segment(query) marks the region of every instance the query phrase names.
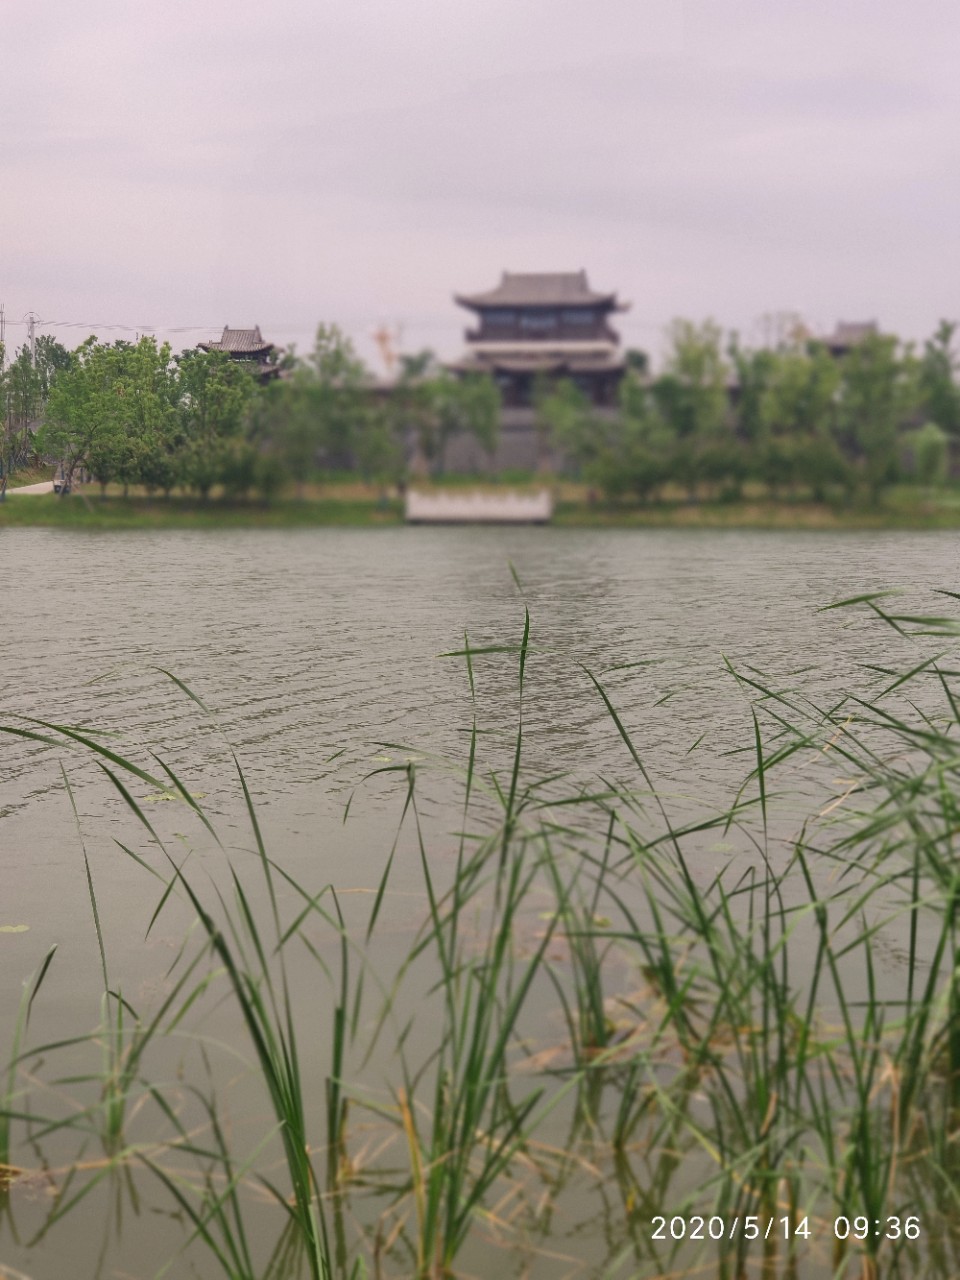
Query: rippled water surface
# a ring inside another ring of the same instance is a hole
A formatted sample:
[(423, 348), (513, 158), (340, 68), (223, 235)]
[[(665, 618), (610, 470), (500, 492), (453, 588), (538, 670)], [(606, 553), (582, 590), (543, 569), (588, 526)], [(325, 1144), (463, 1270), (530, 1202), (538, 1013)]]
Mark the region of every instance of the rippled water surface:
[[(904, 608), (936, 608), (936, 588), (955, 586), (959, 542), (955, 534), (832, 535), (740, 532), (403, 529), (397, 530), (68, 534), (40, 529), (0, 533), (3, 591), (0, 642), (4, 713), (117, 731), (119, 745), (156, 749), (227, 826), (243, 827), (228, 749), (237, 752), (279, 856), (320, 858), (335, 885), (376, 884), (396, 819), (399, 784), (386, 777), (364, 788), (348, 827), (341, 826), (343, 806), (365, 773), (403, 756), (384, 742), (464, 763), (472, 708), (464, 660), (444, 652), (519, 643), (524, 605), (510, 569), (519, 578), (532, 619), (525, 721), (525, 755), (531, 771), (635, 780), (633, 767), (580, 663), (602, 679), (653, 776), (680, 809), (728, 803), (751, 763), (735, 750), (753, 745), (749, 699), (725, 666), (760, 669), (778, 683), (822, 694), (864, 686), (863, 664), (909, 663), (917, 649), (864, 617), (817, 610), (831, 601), (886, 587), (905, 587)], [(89, 927), (67, 885), (83, 890), (76, 826), (63, 786), (61, 764), (68, 764), (87, 832), (105, 867), (104, 806), (114, 794), (100, 772), (28, 740), (0, 739), (0, 840), (5, 908), (35, 932), (17, 944), (19, 955)], [(474, 659), (480, 725), (508, 751), (517, 711), (516, 654), (503, 652)], [(460, 792), (441, 772), (424, 792), (440, 810)], [(181, 679), (210, 710), (203, 712), (163, 672)]]
[[(402, 786), (388, 774), (363, 784), (344, 827), (343, 807), (366, 773), (411, 755), (464, 761), (472, 713), (464, 658), (439, 656), (462, 648), (517, 645), (526, 602), (532, 619), (525, 724), (528, 766), (542, 772), (630, 779), (632, 764), (583, 668), (601, 678), (655, 778), (681, 810), (728, 802), (750, 765), (736, 750), (753, 742), (748, 698), (726, 667), (754, 668), (822, 695), (864, 682), (863, 664), (908, 663), (915, 649), (861, 617), (817, 610), (831, 601), (886, 587), (906, 587), (905, 605), (930, 610), (935, 588), (956, 588), (958, 535), (454, 529), (69, 534), (44, 530), (0, 531), (0, 660), (3, 722), (24, 726), (23, 716), (114, 731), (123, 749), (157, 750), (239, 841), (246, 840), (229, 753), (235, 751), (249, 780), (276, 858), (296, 869), (320, 861), (324, 876), (342, 889), (366, 890), (377, 883), (398, 817)], [(19, 983), (54, 941), (60, 944), (58, 985), (37, 1017), (65, 1026), (98, 973), (77, 828), (60, 769), (67, 768), (107, 920), (128, 922), (131, 933), (111, 942), (146, 991), (170, 959), (171, 936), (141, 942), (151, 894), (111, 839), (128, 830), (109, 782), (89, 761), (20, 737), (0, 739), (0, 923), (30, 926), (17, 934), (0, 934), (0, 1013), (8, 1021), (19, 997)], [(474, 658), (479, 722), (506, 760), (517, 711), (516, 655), (507, 651)], [(455, 826), (455, 776), (436, 766), (424, 796), (427, 814)], [(185, 683), (205, 706), (201, 708), (165, 672)]]

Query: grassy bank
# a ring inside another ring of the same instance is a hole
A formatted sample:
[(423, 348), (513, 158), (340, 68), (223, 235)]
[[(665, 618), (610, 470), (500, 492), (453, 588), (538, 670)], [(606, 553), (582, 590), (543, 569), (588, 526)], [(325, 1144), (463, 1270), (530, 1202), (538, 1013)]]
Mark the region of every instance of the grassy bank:
[[(0, 1100), (0, 1163), (7, 1166), (5, 1207), (16, 1214), (18, 1187), (42, 1169), (52, 1186), (40, 1237), (90, 1210), (96, 1188), (122, 1172), (138, 1206), (148, 1183), (170, 1199), (169, 1253), (189, 1244), (208, 1274), (239, 1280), (486, 1276), (517, 1265), (525, 1276), (760, 1276), (793, 1280), (953, 1277), (960, 1268), (960, 871), (956, 858), (959, 764), (954, 618), (896, 616), (877, 598), (855, 602), (900, 634), (939, 637), (940, 656), (919, 656), (907, 672), (871, 670), (872, 695), (854, 690), (825, 708), (748, 672), (730, 674), (753, 699), (745, 714), (745, 782), (726, 810), (689, 827), (676, 822), (604, 686), (582, 667), (574, 674), (618, 741), (630, 783), (532, 775), (526, 767), (523, 716), (531, 624), (503, 645), (445, 655), (463, 664), (473, 709), (460, 768), (463, 809), (459, 831), (433, 831), (420, 812), (422, 757), (402, 749), (375, 774), (396, 783), (400, 830), (360, 911), (349, 911), (324, 872), (302, 883), (271, 855), (241, 768), (236, 779), (248, 823), (246, 851), (220, 846), (219, 863), (198, 867), (181, 835), (214, 836), (213, 821), (170, 766), (90, 733), (36, 721), (7, 721), (3, 730), (58, 749), (93, 757), (144, 834), (140, 847), (119, 846), (155, 888), (145, 927), (177, 903), (197, 920), (151, 1009), (136, 1011), (110, 955), (110, 923), (99, 910), (93, 864), (81, 845), (102, 970), (102, 1024), (88, 1042), (31, 1044), (28, 1018), (56, 981), (56, 957), (27, 981)], [(394, 933), (392, 874), (400, 849), (420, 866), (422, 915), (399, 963), (385, 963), (382, 948)], [(485, 721), (474, 678), (481, 665), (510, 663), (517, 674), (517, 713), (510, 737)], [(805, 823), (785, 840), (772, 835), (779, 778), (800, 763), (821, 789)], [(247, 1129), (236, 1122), (213, 1057), (234, 1063), (248, 1058)], [(226, 1001), (236, 1012), (232, 1044), (205, 1038), (202, 1019)], [(163, 1078), (151, 1064), (158, 1045), (186, 1039), (177, 1079)], [(704, 857), (704, 838), (736, 832), (741, 852), (726, 866)], [(177, 801), (176, 836), (169, 839), (146, 799)], [(607, 1215), (594, 1253), (582, 1244), (602, 1202)], [(90, 1070), (78, 1070), (70, 1055), (89, 1051)]]
[[(94, 487), (61, 499), (53, 495), (9, 495), (0, 506), (0, 528), (35, 526), (97, 529), (172, 528), (266, 528), (391, 526), (403, 523), (402, 500), (396, 496), (385, 498), (355, 481), (309, 487), (304, 498), (283, 497), (266, 504), (255, 500), (235, 501), (215, 497), (206, 502), (178, 496), (166, 500), (141, 494), (123, 497), (119, 490), (110, 490), (104, 498)], [(599, 528), (719, 528), (862, 530), (960, 529), (960, 491), (944, 488), (933, 493), (902, 485), (887, 492), (880, 503), (824, 503), (802, 498), (775, 501), (757, 493), (736, 501), (688, 501), (677, 494), (664, 501), (642, 505), (593, 501), (583, 486), (563, 483), (553, 485), (556, 498), (555, 525), (560, 527)], [(418, 489), (464, 489), (533, 491), (540, 487), (535, 480), (497, 486), (455, 477), (443, 485), (417, 485)]]
[(371, 527), (402, 524), (402, 508), (398, 502), (346, 495), (324, 496), (303, 500), (277, 500), (268, 504), (213, 499), (207, 502), (186, 498), (157, 499), (77, 493), (62, 499), (55, 495), (9, 496), (0, 506), (0, 527), (41, 527), (97, 530), (340, 527), (344, 526)]

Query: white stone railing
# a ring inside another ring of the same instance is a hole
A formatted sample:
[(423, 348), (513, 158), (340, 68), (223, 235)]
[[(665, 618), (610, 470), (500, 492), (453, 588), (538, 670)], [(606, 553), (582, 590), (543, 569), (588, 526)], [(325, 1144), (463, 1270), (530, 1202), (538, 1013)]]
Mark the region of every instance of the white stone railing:
[(549, 491), (543, 490), (535, 494), (523, 495), (510, 492), (504, 494), (439, 492), (435, 493), (419, 493), (411, 490), (406, 493), (405, 516), (407, 523), (482, 524), (539, 524), (549, 522), (553, 513), (553, 500)]

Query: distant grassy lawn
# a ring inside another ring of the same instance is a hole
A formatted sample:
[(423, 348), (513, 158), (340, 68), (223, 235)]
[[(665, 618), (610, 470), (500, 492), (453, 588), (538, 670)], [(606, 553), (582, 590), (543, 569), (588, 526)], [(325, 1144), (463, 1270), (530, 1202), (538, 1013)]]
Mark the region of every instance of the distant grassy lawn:
[(675, 499), (646, 504), (596, 502), (560, 497), (556, 505), (554, 523), (565, 526), (596, 527), (674, 527), (820, 529), (913, 529), (960, 528), (960, 490), (944, 490), (932, 495), (905, 485), (887, 492), (876, 506), (862, 499), (851, 502), (816, 502), (808, 498), (774, 500), (766, 496), (746, 497), (738, 501), (690, 501)]
[[(411, 482), (419, 490), (460, 489), (534, 491), (549, 484), (556, 497), (555, 525), (569, 527), (677, 527), (803, 529), (915, 529), (960, 528), (960, 486), (931, 491), (904, 484), (888, 490), (876, 507), (864, 499), (819, 503), (802, 496), (773, 499), (758, 489), (747, 489), (743, 498), (735, 501), (707, 500), (691, 502), (678, 492), (668, 492), (663, 500), (642, 505), (629, 501), (616, 503), (594, 498), (583, 484), (530, 477), (514, 483), (456, 477), (438, 482)], [(383, 498), (377, 490), (358, 481), (337, 479), (336, 483), (306, 485), (300, 498), (289, 492), (265, 505), (260, 499), (230, 500), (214, 495), (206, 503), (193, 496), (164, 498), (134, 491), (125, 499), (119, 487), (110, 486), (104, 498), (94, 484), (63, 498), (52, 495), (9, 496), (0, 506), (0, 527), (35, 526), (90, 528), (161, 528), (395, 526), (403, 522), (403, 505), (400, 497)], [(35, 473), (18, 472), (12, 485), (25, 485), (49, 478), (49, 468)]]
[(55, 469), (52, 464), (45, 464), (20, 469), (8, 475), (8, 484), (10, 488), (26, 486), (53, 479)]
[(213, 498), (206, 503), (194, 498), (149, 498), (137, 495), (126, 498), (110, 492), (102, 499), (98, 491), (86, 490), (61, 498), (53, 494), (10, 496), (0, 505), (0, 527), (40, 526), (90, 529), (276, 527), (399, 525), (402, 521), (402, 504), (394, 500), (383, 504), (376, 496), (357, 497), (347, 494), (305, 499), (277, 499), (266, 505), (255, 500), (235, 501)]

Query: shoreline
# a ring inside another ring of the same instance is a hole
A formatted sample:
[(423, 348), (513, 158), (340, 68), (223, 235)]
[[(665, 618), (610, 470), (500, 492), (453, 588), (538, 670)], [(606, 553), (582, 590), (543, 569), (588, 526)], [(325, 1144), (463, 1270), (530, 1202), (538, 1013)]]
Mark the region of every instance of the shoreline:
[[(128, 497), (75, 493), (64, 499), (50, 494), (13, 495), (10, 491), (0, 506), (0, 529), (30, 527), (77, 529), (174, 529), (344, 527), (396, 528), (405, 526), (401, 501), (351, 492), (272, 501), (268, 506), (256, 500), (237, 501)], [(595, 504), (561, 495), (556, 505), (552, 528), (647, 529), (651, 528), (863, 531), (960, 530), (960, 495), (948, 490), (942, 498), (954, 499), (954, 504), (910, 501), (897, 494), (877, 507), (820, 504), (810, 501), (776, 502), (746, 498), (740, 501), (668, 502), (635, 507)]]

